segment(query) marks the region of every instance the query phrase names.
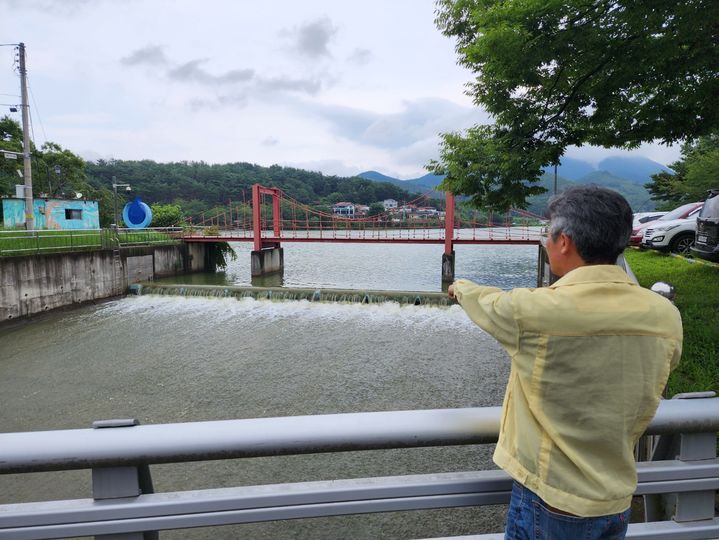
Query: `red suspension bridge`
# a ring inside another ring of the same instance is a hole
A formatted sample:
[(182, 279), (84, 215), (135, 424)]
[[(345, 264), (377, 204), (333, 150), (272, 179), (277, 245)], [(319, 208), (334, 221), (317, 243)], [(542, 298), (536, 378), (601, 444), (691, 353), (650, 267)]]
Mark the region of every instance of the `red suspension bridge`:
[(540, 242), (543, 217), (523, 210), (515, 210), (502, 214), (475, 215), (470, 219), (462, 219), (455, 211), (455, 200), (452, 194), (446, 193), (445, 212), (423, 213), (420, 204), (431, 205), (428, 195), (422, 195), (399, 208), (386, 211), (376, 215), (348, 217), (317, 210), (290, 197), (278, 188), (268, 188), (257, 184), (252, 187), (252, 201), (233, 205), (188, 227), (184, 237), (188, 242), (212, 242), (220, 240), (233, 242), (253, 241), (256, 250), (278, 242), (355, 242), (378, 243), (485, 244), (495, 243), (508, 244), (536, 244)]
[(475, 212), (471, 220), (463, 219), (455, 211), (455, 196), (446, 192), (444, 213), (426, 206), (429, 200), (428, 195), (422, 195), (399, 208), (387, 210), (376, 215), (351, 217), (320, 211), (290, 197), (278, 188), (270, 188), (256, 184), (252, 187), (252, 202), (233, 206), (187, 229), (183, 236), (186, 242), (237, 242), (250, 241), (254, 243), (253, 262), (253, 276), (280, 270), (283, 266), (281, 242), (389, 243), (444, 244), (443, 267), (443, 278), (451, 279), (454, 275), (454, 245), (469, 244), (540, 244), (545, 218), (522, 210), (513, 210), (505, 214), (488, 214), (481, 216)]

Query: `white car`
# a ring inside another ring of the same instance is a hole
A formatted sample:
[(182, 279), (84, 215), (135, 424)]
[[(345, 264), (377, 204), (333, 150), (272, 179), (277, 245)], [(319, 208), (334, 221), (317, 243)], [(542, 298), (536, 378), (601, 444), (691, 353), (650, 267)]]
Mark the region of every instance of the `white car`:
[(694, 243), (697, 225), (696, 214), (692, 212), (691, 217), (667, 221), (659, 221), (650, 225), (645, 229), (641, 244), (642, 247), (686, 255), (690, 254), (690, 249)]
[(668, 213), (665, 211), (655, 211), (653, 212), (642, 212), (633, 214), (633, 228), (635, 228), (642, 224), (652, 221), (656, 220), (661, 217)]

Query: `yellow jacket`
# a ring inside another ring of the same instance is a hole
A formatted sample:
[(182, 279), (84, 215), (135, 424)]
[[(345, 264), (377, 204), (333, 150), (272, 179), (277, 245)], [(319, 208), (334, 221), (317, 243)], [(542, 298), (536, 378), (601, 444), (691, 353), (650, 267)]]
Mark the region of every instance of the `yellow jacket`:
[(472, 320), (499, 341), (511, 356), (511, 370), (504, 399), (499, 439), (494, 455), (494, 462), (516, 480), (539, 495), (549, 505), (580, 516), (598, 516), (620, 512), (628, 509), (637, 481), (632, 449), (654, 415), (670, 372), (677, 364), (681, 355), (682, 327), (679, 312), (668, 300), (633, 283), (619, 266), (596, 265), (576, 268), (548, 288), (508, 290), (479, 286), (465, 279), (454, 282), (457, 299)]

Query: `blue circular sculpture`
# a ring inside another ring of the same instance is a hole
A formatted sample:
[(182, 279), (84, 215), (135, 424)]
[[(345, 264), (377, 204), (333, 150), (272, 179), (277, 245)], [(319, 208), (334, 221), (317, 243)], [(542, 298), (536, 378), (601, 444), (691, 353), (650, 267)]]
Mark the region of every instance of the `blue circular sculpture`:
[(128, 228), (144, 228), (148, 227), (152, 220), (152, 211), (148, 205), (141, 201), (140, 197), (136, 197), (132, 202), (126, 204), (123, 210), (123, 221)]

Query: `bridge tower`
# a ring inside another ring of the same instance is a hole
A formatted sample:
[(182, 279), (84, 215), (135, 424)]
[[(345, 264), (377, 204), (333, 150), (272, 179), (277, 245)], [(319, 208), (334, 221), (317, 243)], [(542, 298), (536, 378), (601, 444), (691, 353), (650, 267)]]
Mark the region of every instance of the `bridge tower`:
[(455, 253), (453, 248), (454, 242), (455, 200), (455, 195), (448, 191), (445, 194), (446, 201), (445, 216), (445, 249), (442, 258), (442, 283), (450, 283), (454, 281), (455, 273)]
[[(284, 261), (283, 250), (280, 245), (280, 238), (281, 230), (280, 223), (281, 219), (280, 190), (276, 188), (268, 188), (255, 183), (252, 187), (252, 219), (254, 239), (254, 249), (251, 253), (251, 275), (255, 277), (284, 271)], [(268, 240), (262, 238), (262, 195), (272, 196), (273, 240)]]

